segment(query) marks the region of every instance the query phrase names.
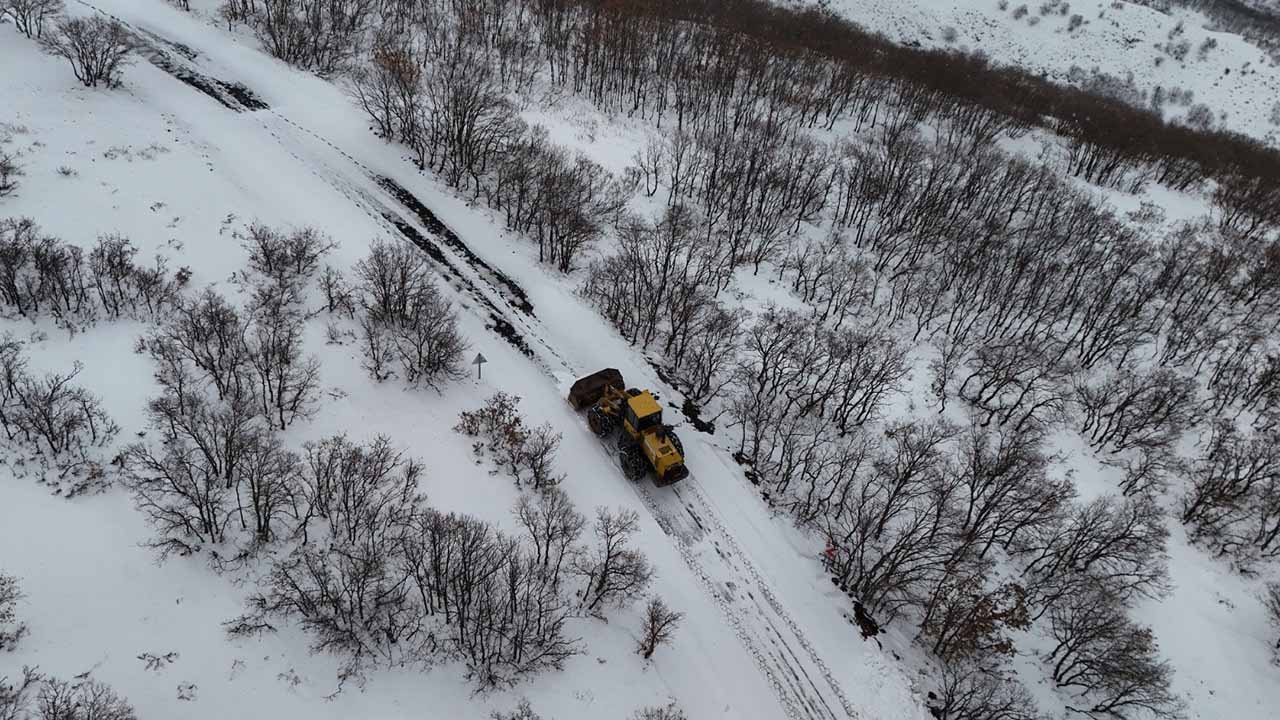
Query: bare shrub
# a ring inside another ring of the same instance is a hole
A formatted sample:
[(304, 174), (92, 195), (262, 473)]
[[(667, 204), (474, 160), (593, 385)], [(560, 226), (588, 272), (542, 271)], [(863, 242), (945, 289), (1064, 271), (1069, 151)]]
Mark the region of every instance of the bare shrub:
[(659, 646), (670, 642), (683, 619), (684, 614), (670, 609), (660, 597), (654, 595), (647, 604), (640, 638), (638, 642), (637, 651), (645, 660), (650, 659)]
[(14, 156), (0, 149), (0, 197), (5, 197), (13, 194), (17, 189), (19, 184), (18, 180), (24, 173)]
[[(16, 620), (16, 604), (24, 597), (19, 588), (17, 578), (0, 573), (0, 651), (11, 651), (26, 634), (28, 629), (25, 623)], [(4, 712), (0, 710), (0, 717)]]
[(84, 367), (77, 362), (70, 373), (48, 373), (41, 377), (33, 377), (28, 372), (22, 343), (7, 335), (0, 342), (0, 424), (10, 445), (38, 454), (53, 473), (60, 490), (72, 495), (96, 488), (102, 479), (100, 451), (111, 443), (120, 430), (102, 408), (100, 399), (73, 382)]
[(243, 243), (249, 257), (249, 266), (251, 270), (281, 286), (293, 288), (304, 285), (315, 276), (322, 258), (335, 247), (335, 243), (315, 228), (307, 227), (288, 232), (271, 228), (255, 222), (248, 227)]
[(542, 716), (534, 711), (529, 701), (522, 698), (515, 708), (509, 712), (493, 711), (490, 715), (491, 720), (543, 720)]
[(642, 708), (636, 711), (630, 718), (630, 720), (687, 720), (687, 717), (683, 710), (673, 702), (664, 706), (651, 706)]
[(426, 259), (420, 251), (405, 243), (378, 242), (374, 243), (369, 256), (356, 265), (357, 292), (363, 315), (361, 319), (362, 341), (366, 367), (375, 378), (381, 380), (389, 376), (389, 362), (398, 361), (405, 381), (438, 389), (443, 383), (463, 377), (463, 356), (468, 346), (457, 327), (457, 318), (450, 303), (442, 296), (432, 281)]
[(122, 72), (135, 48), (135, 39), (119, 21), (95, 15), (87, 18), (64, 18), (55, 25), (50, 33), (41, 39), (42, 46), (52, 54), (65, 58), (71, 65), (76, 78), (87, 87), (96, 87), (101, 84), (111, 88), (119, 86)]
[(454, 430), (468, 436), (481, 438), (472, 448), (479, 454), (487, 454), (505, 467), (518, 485), (526, 475), (535, 488), (541, 490), (549, 488), (559, 483), (561, 476), (555, 472), (554, 461), (562, 436), (554, 431), (550, 424), (545, 423), (535, 428), (527, 428), (518, 410), (519, 398), (499, 391), (478, 410), (462, 412)]

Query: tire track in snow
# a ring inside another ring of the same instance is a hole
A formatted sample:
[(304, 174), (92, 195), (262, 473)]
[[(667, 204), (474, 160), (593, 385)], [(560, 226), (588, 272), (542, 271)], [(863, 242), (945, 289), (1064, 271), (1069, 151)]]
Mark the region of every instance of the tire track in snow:
[(858, 717), (839, 683), (832, 674), (828, 666), (791, 615), (785, 608), (735, 538), (725, 527), (719, 516), (702, 491), (695, 483), (684, 486), (673, 487), (674, 495), (684, 500), (681, 487), (687, 488), (687, 492), (695, 498), (702, 513), (700, 517), (708, 521), (732, 551), (744, 570), (751, 579), (774, 614), (781, 619), (801, 646), (810, 662), (818, 668), (824, 680), (848, 716), (852, 718)]

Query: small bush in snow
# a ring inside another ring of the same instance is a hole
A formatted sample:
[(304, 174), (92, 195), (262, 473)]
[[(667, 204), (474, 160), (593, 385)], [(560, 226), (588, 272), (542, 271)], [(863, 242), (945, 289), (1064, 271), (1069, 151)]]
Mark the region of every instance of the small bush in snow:
[(45, 25), (63, 11), (63, 0), (0, 0), (0, 18), (7, 17), (13, 20), (18, 30), (30, 38), (38, 39), (42, 37)]
[(314, 228), (304, 228), (289, 232), (274, 229), (259, 223), (253, 223), (248, 228), (242, 244), (249, 256), (249, 267), (255, 273), (289, 291), (289, 296), (296, 296), (315, 275), (319, 268), (320, 261), (336, 244)]
[(669, 643), (684, 617), (683, 613), (672, 611), (660, 597), (654, 596), (648, 602), (637, 650), (645, 659), (650, 659), (659, 646)]
[(477, 453), (489, 452), (497, 461), (506, 466), (518, 485), (526, 473), (534, 487), (541, 490), (559, 483), (560, 478), (554, 471), (553, 464), (561, 439), (561, 434), (555, 433), (549, 423), (533, 428), (526, 427), (517, 407), (520, 398), (499, 391), (488, 400), (484, 406), (474, 411), (463, 411), (454, 430), (468, 436), (482, 439), (473, 446)]
[(1217, 47), (1218, 43), (1215, 38), (1210, 37), (1205, 39), (1197, 48), (1197, 56), (1199, 60), (1203, 61), (1207, 59), (1210, 52)]
[(135, 39), (119, 21), (94, 16), (87, 18), (65, 18), (57, 23), (49, 34), (41, 38), (41, 43), (48, 52), (66, 59), (71, 65), (76, 78), (87, 87), (117, 87), (120, 83), (122, 72), (135, 48)]
[(16, 190), (18, 186), (18, 178), (24, 174), (22, 169), (15, 157), (0, 149), (0, 198), (13, 194)]
[(62, 492), (72, 496), (94, 488), (102, 483), (103, 475), (96, 451), (109, 445), (120, 430), (102, 408), (99, 398), (72, 383), (83, 367), (77, 362), (70, 373), (49, 373), (36, 377), (28, 372), (22, 343), (6, 335), (0, 342), (0, 425), (9, 444), (35, 453), (54, 474), (48, 479), (58, 483)]
[(630, 720), (687, 720), (687, 716), (682, 709), (673, 702), (665, 706), (652, 706), (639, 709), (632, 715)]
[(522, 699), (516, 707), (511, 711), (507, 712), (493, 711), (490, 716), (491, 720), (542, 720), (542, 716), (534, 711), (527, 699)]
[[(16, 619), (16, 604), (23, 596), (18, 586), (17, 578), (0, 573), (0, 651), (12, 650), (27, 631), (27, 626)], [(4, 716), (0, 709), (0, 717)]]
[(1024, 4), (1019, 6), (1014, 10), (1012, 15), (1015, 20), (1020, 19), (1026, 16), (1029, 12), (1028, 6)]
[(1073, 32), (1084, 24), (1084, 19), (1082, 15), (1074, 14), (1069, 18), (1068, 25), (1068, 32)]
[(955, 27), (951, 26), (948, 26), (943, 28), (941, 36), (945, 43), (955, 43), (958, 37), (958, 33)]

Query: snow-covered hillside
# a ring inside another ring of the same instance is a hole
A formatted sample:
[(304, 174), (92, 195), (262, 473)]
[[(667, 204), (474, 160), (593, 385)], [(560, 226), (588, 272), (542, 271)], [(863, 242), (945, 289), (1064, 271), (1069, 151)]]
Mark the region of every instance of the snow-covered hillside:
[(1166, 14), (1140, 4), (1102, 0), (1076, 0), (1052, 2), (1021, 2), (1017, 0), (956, 0), (945, 2), (922, 0), (834, 0), (829, 6), (862, 26), (898, 42), (984, 53), (997, 62), (1017, 66), (1061, 82), (1082, 82), (1095, 70), (1123, 82), (1129, 79), (1148, 104), (1158, 87), (1166, 98), (1161, 107), (1167, 117), (1185, 117), (1190, 107), (1205, 105), (1213, 114), (1215, 126), (1262, 138), (1280, 134), (1280, 119), (1275, 110), (1280, 94), (1280, 63), (1238, 35), (1210, 30), (1212, 23), (1200, 14), (1176, 8)]
[[(251, 225), (316, 229), (334, 244), (322, 262), (348, 275), (379, 241), (409, 241), (422, 252), (480, 367), (436, 388), (372, 380), (355, 315), (331, 311), (318, 281), (306, 287), (303, 348), (319, 360), (317, 410), (277, 434), (292, 451), (339, 434), (361, 444), (380, 436), (424, 466), (419, 488), (431, 509), (470, 515), (513, 537), (524, 531), (512, 508), (539, 495), (454, 426), (498, 391), (517, 396), (525, 423), (561, 435), (554, 466), (566, 495), (588, 521), (581, 542), (592, 546), (596, 508), (636, 512), (639, 526), (629, 540), (656, 570), (648, 590), (684, 616), (672, 640), (646, 661), (637, 653), (646, 597), (607, 611), (568, 613), (564, 634), (578, 650), (563, 665), (483, 688), (458, 658), (373, 662), (349, 676), (343, 651), (314, 652), (318, 634), (290, 616), (265, 615), (277, 632), (235, 637), (227, 629), (297, 538), (239, 557), (244, 537), (158, 562), (154, 527), (120, 482), (102, 492), (62, 498), (30, 454), (11, 453), (0, 473), (0, 575), (16, 576), (23, 594), (14, 611), (30, 632), (0, 658), (0, 678), (14, 679), (24, 665), (66, 680), (86, 675), (111, 685), (145, 717), (487, 718), (527, 699), (544, 720), (629, 720), (639, 708), (676, 705), (692, 720), (926, 720), (945, 676), (914, 611), (946, 578), (954, 557), (902, 582), (903, 612), (871, 639), (860, 636), (850, 595), (823, 566), (822, 513), (801, 519), (795, 505), (891, 508), (918, 526), (954, 524), (966, 441), (981, 434), (947, 380), (931, 387), (948, 346), (927, 340), (908, 312), (886, 321), (862, 282), (870, 250), (829, 219), (843, 208), (834, 200), (771, 236), (781, 244), (731, 268), (717, 299), (738, 331), (781, 306), (815, 332), (750, 325), (755, 352), (786, 366), (790, 351), (817, 337), (832, 344), (809, 354), (818, 363), (843, 348), (901, 353), (902, 366), (879, 369), (891, 390), (869, 404), (867, 430), (818, 413), (791, 426), (775, 469), (794, 460), (791, 496), (734, 459), (749, 441), (724, 392), (705, 410), (722, 413), (710, 433), (696, 429), (664, 362), (662, 343), (625, 337), (592, 281), (613, 282), (617, 249), (646, 231), (616, 221), (567, 273), (539, 259), (539, 246), (513, 229), (485, 193), (415, 167), (410, 145), (378, 138), (345, 77), (318, 77), (271, 57), (247, 28), (217, 15), (217, 2), (76, 0), (68, 15), (118, 19), (142, 43), (119, 88), (82, 88), (66, 63), (0, 22), (0, 149), (23, 167), (16, 192), (0, 198), (0, 219), (30, 217), (43, 233), (89, 252), (103, 235), (127, 236), (148, 268), (156, 257), (190, 295), (211, 287), (242, 309), (255, 301), (244, 238)], [(903, 43), (970, 49), (1069, 82), (1073, 66), (1133, 79), (1138, 90), (1192, 91), (1194, 100), (1164, 105), (1173, 116), (1205, 103), (1226, 127), (1262, 138), (1277, 130), (1280, 68), (1240, 37), (1205, 31), (1203, 17), (1093, 0), (1043, 13), (989, 0), (843, 0), (842, 13)], [(1157, 511), (1132, 520), (1140, 535), (1123, 571), (1155, 578), (1117, 605), (1170, 665), (1169, 701), (1195, 720), (1270, 718), (1280, 701), (1267, 609), (1259, 593), (1277, 572), (1266, 560), (1241, 573), (1178, 521), (1184, 476), (1209, 433), (1188, 420), (1176, 449), (1187, 466), (1159, 468)], [(10, 312), (0, 323), (22, 346), (30, 373), (79, 371), (73, 381), (97, 396), (121, 432), (100, 454), (107, 480), (123, 479), (116, 452), (165, 436), (146, 406), (167, 380), (142, 338), (176, 311), (167, 304), (157, 317), (97, 320), (72, 332), (46, 314)], [(667, 223), (665, 126), (630, 112), (601, 113), (588, 97), (538, 80), (509, 107), (553, 143), (632, 183), (629, 210)], [(575, 377), (617, 367), (631, 385), (655, 389), (683, 442), (691, 477), (669, 488), (624, 478), (613, 441), (602, 443), (564, 399)], [(1004, 612), (990, 633), (1014, 679), (978, 688), (996, 695), (1024, 685), (1040, 711), (950, 716), (944, 720), (1016, 720), (1076, 717), (1083, 693), (1049, 678), (1047, 619), (1022, 617), (1026, 600), (1010, 546), (1023, 528), (1019, 517), (954, 597), (991, 582), (1002, 586), (972, 605)], [(1143, 503), (1118, 494), (1133, 454), (1106, 454), (1074, 425), (1071, 399), (1047, 398), (1055, 425), (1041, 457), (1016, 469), (1050, 510), (1026, 521), (1057, 542), (1094, 506), (1099, 527)], [(1078, 221), (1112, 242), (1174, 242), (1182, 228), (1215, 210), (1204, 183), (1177, 192), (1148, 181), (1135, 194), (1093, 187), (1076, 177), (1055, 186), (1057, 169), (1011, 163), (1028, 198), (1045, 187), (1080, 190)], [(860, 171), (879, 161), (879, 126), (898, 109), (888, 101), (876, 122), (812, 123), (785, 148), (798, 153), (828, 142), (800, 167), (844, 159)], [(966, 176), (971, 197), (1007, 168), (977, 147), (904, 182), (927, 185), (970, 163), (988, 175)], [(854, 478), (895, 464), (905, 465), (902, 498), (854, 497)], [(953, 433), (915, 458), (930, 471), (911, 478), (912, 435), (895, 420), (935, 429), (954, 420)], [(1056, 139), (1035, 131), (990, 141), (1033, 162)], [(894, 238), (926, 233), (942, 246), (942, 202), (906, 212), (929, 219)], [(741, 130), (718, 139), (748, 159), (779, 151)], [(942, 149), (926, 122), (910, 158), (924, 168)], [(820, 479), (841, 463), (847, 480), (822, 497)], [(1003, 433), (1022, 423), (991, 411), (982, 427)], [(1061, 270), (1060, 258), (1033, 257), (1015, 268), (1024, 269)], [(842, 336), (840, 324), (864, 310), (875, 319)], [(1144, 720), (1150, 713), (1124, 708), (1092, 716)], [(822, 381), (859, 366), (851, 351)], [(1180, 61), (1158, 46), (1185, 41), (1190, 49)], [(904, 564), (937, 550), (903, 545)], [(655, 189), (635, 167), (651, 153)], [(1076, 390), (1093, 378), (1082, 372), (1057, 381)], [(565, 597), (587, 596), (576, 573)], [(869, 186), (843, 200), (884, 197)], [(1085, 545), (1113, 526), (1077, 535)], [(839, 172), (820, 177), (834, 196)], [(961, 235), (983, 228), (967, 214)], [(912, 502), (928, 497), (933, 518)], [(888, 91), (873, 86), (868, 107)], [(630, 261), (659, 262), (637, 250)], [(718, 347), (700, 347), (713, 365)], [(717, 331), (709, 322), (693, 342)]]
[[(110, 13), (151, 38), (168, 58), (195, 76), (247, 83), (270, 109), (238, 112), (144, 60), (127, 69), (125, 89), (114, 92), (78, 87), (64, 63), (41, 53), (9, 25), (0, 25), (0, 94), (9, 148), (26, 167), (19, 193), (0, 204), (0, 215), (34, 217), (44, 232), (87, 249), (103, 233), (130, 237), (142, 258), (163, 255), (172, 268), (191, 268), (191, 286), (237, 292), (227, 279), (245, 266), (246, 254), (233, 234), (251, 222), (320, 228), (337, 242), (329, 263), (345, 269), (364, 256), (371, 240), (399, 236), (388, 216), (431, 230), (374, 179), (385, 174), (407, 188), (462, 237), (471, 250), (527, 291), (533, 312), (521, 313), (471, 260), (441, 244), (458, 274), (451, 282), (463, 330), (488, 361), (482, 375), (437, 393), (367, 380), (354, 347), (325, 345), (323, 322), (311, 322), (307, 348), (322, 360), (322, 406), (314, 421), (289, 429), (293, 444), (341, 433), (361, 442), (380, 434), (427, 466), (422, 491), (439, 510), (471, 513), (514, 531), (510, 510), (520, 495), (509, 478), (473, 461), (468, 441), (451, 430), (459, 414), (499, 390), (520, 396), (530, 424), (549, 422), (565, 436), (559, 454), (567, 492), (584, 511), (599, 506), (636, 509), (644, 520), (636, 541), (657, 568), (655, 591), (687, 616), (674, 641), (649, 664), (634, 654), (642, 607), (615, 615), (609, 623), (582, 618), (569, 627), (585, 649), (561, 671), (540, 675), (510, 691), (475, 696), (456, 665), (373, 673), (364, 689), (338, 689), (339, 660), (308, 652), (309, 640), (294, 629), (263, 640), (227, 640), (221, 623), (243, 613), (246, 589), (195, 559), (172, 559), (162, 565), (143, 543), (152, 532), (121, 490), (66, 501), (30, 477), (7, 473), (0, 485), (0, 569), (19, 578), (25, 597), (16, 610), (31, 630), (16, 652), (0, 654), (0, 675), (12, 678), (24, 663), (65, 679), (88, 671), (133, 701), (141, 717), (485, 718), (491, 710), (510, 710), (523, 695), (547, 718), (627, 718), (636, 708), (677, 702), (694, 718), (921, 718), (923, 711), (910, 679), (842, 618), (847, 602), (821, 570), (813, 543), (773, 518), (725, 451), (683, 427), (695, 481), (665, 493), (633, 486), (563, 398), (571, 378), (604, 367), (621, 367), (630, 383), (661, 387), (652, 370), (573, 294), (572, 283), (549, 275), (519, 243), (368, 132), (363, 115), (336, 86), (267, 58), (252, 40), (228, 35), (203, 18), (154, 1), (107, 0), (69, 8), (70, 14)], [(67, 372), (76, 360), (85, 364), (77, 382), (100, 395), (129, 442), (145, 431), (144, 401), (153, 391), (150, 362), (133, 347), (146, 328), (134, 322), (103, 322), (72, 337), (48, 324), (7, 320), (5, 330), (28, 342), (32, 368)], [(529, 358), (491, 328), (501, 316), (533, 351)], [(174, 658), (149, 669), (143, 654)]]

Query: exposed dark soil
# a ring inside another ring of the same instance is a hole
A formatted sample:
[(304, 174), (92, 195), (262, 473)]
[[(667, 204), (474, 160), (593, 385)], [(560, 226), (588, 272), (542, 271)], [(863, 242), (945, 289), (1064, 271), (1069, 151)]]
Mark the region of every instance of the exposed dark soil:
[(487, 277), (499, 292), (506, 296), (511, 305), (531, 317), (535, 317), (533, 306), (526, 293), (519, 285), (506, 274), (490, 265), (471, 250), (454, 231), (448, 227), (428, 208), (411, 193), (395, 181), (385, 176), (375, 176), (375, 181), (392, 195), (414, 214), (428, 231), (436, 235), (448, 246), (467, 260), (468, 264)]
[[(387, 213), (383, 216), (408, 240), (423, 250), (439, 267), (442, 274), (455, 285), (470, 285), (449, 259), (434, 242), (409, 223), (391, 213)], [(494, 332), (529, 358), (535, 357), (524, 338), (509, 321), (505, 319), (489, 299), (473, 288), (469, 288), (471, 297), (485, 306), (488, 319), (485, 327)]]

